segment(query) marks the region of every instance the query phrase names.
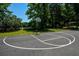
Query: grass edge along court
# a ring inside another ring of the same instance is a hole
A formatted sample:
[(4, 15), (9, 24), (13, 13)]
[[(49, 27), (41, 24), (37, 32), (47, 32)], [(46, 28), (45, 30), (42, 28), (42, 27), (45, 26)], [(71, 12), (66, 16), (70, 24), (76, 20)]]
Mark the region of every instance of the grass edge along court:
[[(27, 30), (20, 30), (12, 32), (7, 32), (1, 33), (0, 31), (0, 37), (4, 37), (8, 36), (9, 37), (22, 35), (29, 35), (34, 34), (34, 32), (30, 30), (29, 31)], [(62, 29), (48, 29), (47, 33), (48, 32), (58, 32), (64, 30)], [(41, 31), (41, 33), (42, 33), (42, 32)]]

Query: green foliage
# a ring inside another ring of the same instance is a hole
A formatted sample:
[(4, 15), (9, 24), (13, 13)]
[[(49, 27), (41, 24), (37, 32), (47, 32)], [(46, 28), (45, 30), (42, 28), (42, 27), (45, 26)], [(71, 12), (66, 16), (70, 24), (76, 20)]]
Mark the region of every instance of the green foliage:
[[(26, 15), (28, 15), (28, 17), (31, 21), (29, 23), (25, 22), (21, 22), (22, 19), (21, 19), (16, 16), (12, 14), (12, 12), (7, 9), (10, 5), (11, 4), (6, 3), (8, 4), (1, 3), (0, 6), (0, 32), (13, 31), (18, 30), (22, 27), (27, 27), (25, 28), (29, 27), (34, 30), (36, 30), (36, 29), (41, 31), (44, 30), (48, 29), (49, 28), (65, 28), (63, 27), (68, 28), (72, 28), (70, 27), (78, 28), (79, 24), (79, 4), (75, 4), (74, 2), (74, 4), (66, 3), (67, 4), (63, 3), (29, 3), (28, 6), (28, 10), (26, 11)], [(41, 22), (36, 23), (35, 19), (37, 18), (40, 18), (41, 20)]]
[[(41, 20), (41, 22), (37, 25), (41, 25), (37, 28), (39, 28), (40, 26), (41, 30), (44, 30), (46, 28), (47, 24), (48, 16), (48, 11), (47, 13), (48, 9), (49, 8), (45, 8), (49, 5), (47, 4), (43, 4), (45, 3), (41, 4), (36, 3), (34, 4), (28, 4), (28, 8), (29, 6), (27, 13), (26, 11), (26, 15), (28, 15), (29, 19), (32, 19), (33, 20), (37, 18), (38, 16)], [(33, 23), (32, 25), (33, 29), (35, 27), (34, 23), (36, 22), (32, 21), (29, 23)], [(40, 23), (41, 23), (42, 24), (40, 24)], [(34, 26), (34, 27), (33, 28), (33, 26)]]
[(76, 5), (75, 3), (71, 5), (74, 7), (75, 14), (75, 17), (76, 27), (78, 30), (79, 22), (79, 4), (77, 3)]
[(16, 17), (16, 16), (11, 14), (13, 13), (7, 9), (10, 4), (0, 4), (0, 32), (11, 31), (18, 30), (20, 28), (21, 24), (21, 19)]
[[(66, 27), (69, 28), (73, 26), (77, 26), (78, 29), (79, 23), (79, 19), (78, 21), (79, 17), (79, 4), (73, 4), (67, 3), (69, 4), (61, 3), (39, 3), (41, 4), (37, 3), (30, 3), (32, 4), (28, 4), (28, 10), (26, 11), (26, 15), (28, 15), (29, 19), (33, 20), (38, 17), (43, 21), (40, 22), (40, 26), (38, 28), (40, 27), (42, 31), (43, 30), (47, 28), (51, 28), (49, 27), (54, 28), (62, 28)], [(33, 21), (29, 22), (33, 24), (30, 25), (32, 25), (36, 22), (31, 22)], [(33, 28), (35, 27), (34, 25)]]
[(28, 27), (28, 23), (26, 22), (22, 22), (22, 27)]

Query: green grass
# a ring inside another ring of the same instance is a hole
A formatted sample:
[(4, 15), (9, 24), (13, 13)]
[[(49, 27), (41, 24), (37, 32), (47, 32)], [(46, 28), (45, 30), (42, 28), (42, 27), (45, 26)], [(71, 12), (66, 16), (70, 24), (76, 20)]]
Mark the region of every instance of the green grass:
[(58, 32), (64, 30), (62, 29), (48, 29), (49, 32)]
[[(33, 34), (35, 33), (31, 30), (17, 30), (19, 31), (9, 32), (0, 33), (0, 37), (4, 37), (8, 36), (9, 37), (22, 35), (28, 35)], [(58, 32), (62, 30), (60, 29), (48, 29), (47, 33), (48, 32)], [(41, 33), (42, 33), (42, 32), (41, 31)]]
[(0, 37), (3, 37), (8, 36), (8, 37), (21, 35), (27, 35), (28, 34), (29, 35), (34, 33), (32, 31), (20, 30), (18, 31), (12, 32), (8, 32), (0, 33)]

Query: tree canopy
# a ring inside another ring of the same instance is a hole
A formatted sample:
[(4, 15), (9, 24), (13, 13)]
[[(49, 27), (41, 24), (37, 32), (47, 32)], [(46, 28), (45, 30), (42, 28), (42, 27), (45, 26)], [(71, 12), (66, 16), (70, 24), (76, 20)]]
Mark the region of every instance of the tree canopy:
[[(78, 18), (79, 12), (79, 4), (75, 4), (65, 3), (32, 3), (28, 4), (28, 10), (26, 11), (26, 15), (28, 15), (29, 19), (33, 20), (38, 17), (42, 20), (41, 21), (39, 24), (40, 26), (38, 28), (40, 27), (41, 30), (48, 28), (65, 28), (63, 27), (69, 28), (73, 27), (74, 28), (78, 28), (79, 24), (79, 16)], [(29, 22), (32, 23), (34, 23), (34, 21)], [(35, 24), (33, 27), (34, 29)]]
[[(3, 4), (5, 3), (1, 3), (0, 6), (0, 32), (11, 31), (17, 30), (21, 28), (22, 27), (31, 27), (34, 31), (35, 29), (42, 30), (47, 30), (49, 28), (71, 28), (76, 29), (74, 28), (78, 29), (79, 27), (79, 4), (71, 3), (73, 4), (69, 3), (28, 3), (28, 9), (25, 14), (28, 16), (28, 19), (32, 20), (27, 23), (28, 22), (22, 22), (22, 19), (18, 18), (17, 16), (12, 14), (12, 11), (9, 11), (8, 8), (11, 4), (7, 3)], [(35, 19), (37, 18), (40, 18), (41, 20), (41, 21), (36, 23)], [(38, 26), (35, 25), (39, 24), (38, 25)]]
[(21, 25), (21, 19), (16, 16), (12, 14), (12, 12), (7, 9), (10, 5), (11, 4), (7, 4), (1, 3), (0, 6), (0, 31), (2, 32), (9, 31), (13, 31), (19, 29), (19, 28)]

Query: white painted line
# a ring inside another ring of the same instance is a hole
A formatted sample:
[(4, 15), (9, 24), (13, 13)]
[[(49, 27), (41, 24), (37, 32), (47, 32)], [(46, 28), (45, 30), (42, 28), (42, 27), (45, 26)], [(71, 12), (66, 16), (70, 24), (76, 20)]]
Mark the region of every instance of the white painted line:
[(55, 40), (55, 39), (66, 38), (64, 37), (57, 37), (55, 38), (48, 39), (46, 40), (42, 40), (44, 41)]
[[(68, 40), (69, 40), (70, 43), (72, 41), (68, 38), (63, 36), (58, 35), (57, 36), (64, 38)], [(54, 32), (57, 33), (62, 33), (67, 35), (72, 36), (72, 35), (62, 32)], [(48, 35), (54, 36), (52, 35), (54, 34), (45, 33)], [(54, 37), (55, 36), (56, 36), (55, 34)], [(53, 39), (52, 38), (52, 40), (53, 40)]]
[[(6, 42), (6, 39), (7, 37), (4, 38), (3, 41), (6, 45), (14, 48), (22, 49), (35, 50), (41, 50), (52, 49), (61, 48), (69, 45), (73, 43), (74, 41), (75, 43), (75, 37), (73, 35), (65, 33), (66, 35), (70, 35), (73, 39), (72, 41), (65, 45), (61, 45), (56, 47), (44, 48), (33, 48), (21, 47), (12, 45)], [(43, 40), (42, 43), (44, 43)], [(61, 33), (63, 33), (62, 31)], [(59, 32), (58, 31), (58, 33), (59, 33)], [(40, 41), (40, 40), (39, 39), (39, 41)]]
[(48, 43), (40, 39), (33, 35), (31, 35), (31, 36), (44, 44), (54, 46), (59, 46), (61, 45), (57, 45), (49, 43)]
[[(32, 37), (45, 44), (53, 46), (63, 46), (61, 45), (60, 45), (48, 43), (40, 39), (33, 35), (32, 36)], [(69, 42), (70, 44), (71, 40), (66, 38), (64, 39), (67, 39)], [(65, 43), (64, 45), (66, 45)], [(52, 38), (52, 40), (53, 40), (53, 39)]]
[[(60, 36), (56, 38), (52, 38), (47, 40), (42, 40), (45, 42), (46, 41), (58, 39), (63, 38), (67, 39), (70, 43), (71, 41), (72, 40), (68, 38), (63, 36)], [(48, 45), (60, 46), (60, 45), (48, 43)], [(47, 32), (47, 36), (48, 35), (54, 36), (52, 34), (48, 34)], [(59, 31), (58, 33), (60, 33)], [(64, 45), (66, 45), (65, 43)], [(55, 34), (55, 36), (56, 36), (56, 35)], [(58, 36), (58, 35), (57, 34), (57, 36)]]
[[(46, 33), (45, 34), (53, 36), (58, 36), (66, 39), (70, 42), (72, 41), (68, 38), (63, 36), (57, 35), (55, 34), (58, 33), (62, 33), (66, 34), (63, 32), (55, 32), (54, 31), (55, 35), (51, 33), (52, 34)], [(50, 40), (55, 40), (51, 38)], [(45, 40), (48, 41), (50, 39)], [(43, 33), (42, 35), (44, 35)], [(68, 35), (67, 33), (66, 35)], [(43, 41), (44, 41), (44, 40), (43, 39)]]

